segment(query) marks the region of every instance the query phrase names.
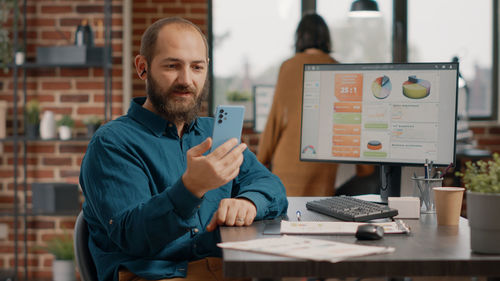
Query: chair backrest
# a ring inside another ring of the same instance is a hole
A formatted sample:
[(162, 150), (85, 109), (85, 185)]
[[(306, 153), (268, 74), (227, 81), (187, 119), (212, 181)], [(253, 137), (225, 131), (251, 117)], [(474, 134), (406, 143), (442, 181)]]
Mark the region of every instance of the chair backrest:
[(75, 258), (76, 262), (80, 275), (82, 281), (98, 281), (95, 265), (94, 263), (88, 247), (88, 242), (89, 234), (87, 224), (85, 220), (83, 215), (83, 211), (81, 211), (78, 216), (75, 224), (74, 233), (74, 242)]

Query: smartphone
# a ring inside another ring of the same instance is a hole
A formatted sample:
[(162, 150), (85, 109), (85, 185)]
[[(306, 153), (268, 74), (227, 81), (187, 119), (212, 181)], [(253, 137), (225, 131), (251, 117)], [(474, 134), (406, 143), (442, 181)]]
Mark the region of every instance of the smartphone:
[(227, 141), (232, 138), (236, 138), (240, 144), (243, 124), (244, 118), (245, 106), (223, 105), (218, 105), (215, 112), (214, 121), (213, 131), (212, 136), (213, 142), (210, 151), (211, 152), (221, 145)]

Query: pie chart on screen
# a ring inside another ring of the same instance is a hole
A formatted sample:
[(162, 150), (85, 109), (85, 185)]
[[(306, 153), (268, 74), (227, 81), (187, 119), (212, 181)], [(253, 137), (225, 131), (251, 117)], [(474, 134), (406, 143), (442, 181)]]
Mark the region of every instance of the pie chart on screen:
[(302, 153), (305, 154), (316, 154), (316, 152), (314, 146), (310, 145), (305, 146), (302, 150)]
[(404, 82), (402, 87), (403, 89), (403, 94), (407, 97), (411, 99), (421, 99), (427, 97), (430, 93), (431, 84), (429, 81), (422, 79), (418, 78), (414, 75), (408, 77), (408, 81)]
[(375, 98), (379, 99), (383, 99), (387, 98), (390, 94), (392, 90), (392, 84), (389, 77), (385, 75), (384, 76), (376, 78), (373, 82), (371, 86), (372, 93)]

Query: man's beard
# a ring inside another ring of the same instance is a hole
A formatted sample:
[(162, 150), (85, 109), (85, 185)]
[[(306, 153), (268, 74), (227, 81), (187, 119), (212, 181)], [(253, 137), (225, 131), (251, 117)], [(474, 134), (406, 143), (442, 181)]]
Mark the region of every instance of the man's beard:
[[(148, 72), (148, 78), (146, 86), (147, 95), (156, 111), (165, 119), (176, 124), (182, 123), (189, 124), (196, 119), (201, 108), (202, 101), (206, 96), (208, 92), (208, 77), (206, 80), (203, 88), (197, 97), (196, 94), (198, 89), (187, 85), (175, 84), (166, 90), (161, 89), (155, 79)], [(186, 102), (188, 100), (184, 97), (177, 97), (173, 96), (173, 92), (181, 92), (188, 93), (192, 97), (187, 104)]]

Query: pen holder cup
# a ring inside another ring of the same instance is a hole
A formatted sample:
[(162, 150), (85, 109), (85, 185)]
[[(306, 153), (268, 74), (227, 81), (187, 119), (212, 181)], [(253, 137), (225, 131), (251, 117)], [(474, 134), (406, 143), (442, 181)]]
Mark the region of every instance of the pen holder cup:
[(435, 206), (435, 202), (433, 188), (436, 187), (441, 187), (442, 185), (443, 178), (434, 178), (416, 177), (412, 177), (414, 185), (414, 195), (420, 198), (420, 206), (421, 208), (420, 213), (435, 213), (436, 211)]

